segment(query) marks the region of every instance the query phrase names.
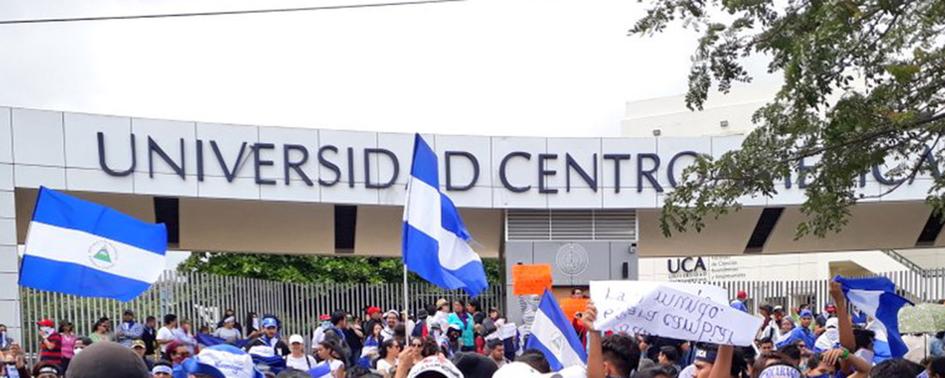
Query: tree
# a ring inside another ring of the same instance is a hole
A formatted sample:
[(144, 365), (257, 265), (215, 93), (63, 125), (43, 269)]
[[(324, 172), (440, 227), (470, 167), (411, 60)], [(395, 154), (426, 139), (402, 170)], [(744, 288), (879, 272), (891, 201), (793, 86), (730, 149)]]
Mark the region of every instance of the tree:
[[(259, 254), (204, 252), (193, 252), (190, 257), (178, 266), (178, 272), (199, 272), (230, 276), (237, 276), (295, 283), (323, 283), (327, 282), (350, 283), (385, 283), (402, 282), (403, 265), (400, 258), (348, 256), (338, 257), (326, 256)], [(501, 284), (501, 265), (498, 259), (483, 259), (488, 281), (494, 285)], [(412, 281), (419, 281), (423, 279), (411, 272), (408, 279)]]
[(943, 155), (939, 143), (945, 127), (943, 105), (945, 98), (945, 57), (943, 32), (945, 2), (938, 0), (787, 0), (781, 3), (764, 0), (657, 0), (629, 32), (633, 35), (654, 35), (676, 22), (702, 33), (693, 57), (685, 103), (692, 110), (701, 109), (713, 85), (719, 92), (728, 92), (733, 83), (752, 80), (743, 63), (745, 58), (757, 54), (770, 58), (768, 72), (783, 74), (783, 85), (772, 101), (756, 111), (752, 119), (757, 127), (745, 139), (740, 150), (725, 153), (716, 159), (701, 156), (684, 173), (684, 180), (666, 199), (661, 216), (662, 232), (668, 236), (675, 231), (702, 230), (705, 219), (739, 209), (738, 197), (758, 193), (770, 197), (779, 191), (775, 184), (794, 178), (806, 181), (806, 200), (800, 208), (807, 219), (796, 229), (798, 237), (811, 233), (820, 237), (843, 228), (849, 216), (849, 208), (862, 198), (854, 194), (861, 175), (877, 166), (892, 167), (884, 178), (894, 183), (880, 197), (924, 174), (935, 178), (928, 198), (935, 211), (942, 212), (944, 181), (937, 165)]

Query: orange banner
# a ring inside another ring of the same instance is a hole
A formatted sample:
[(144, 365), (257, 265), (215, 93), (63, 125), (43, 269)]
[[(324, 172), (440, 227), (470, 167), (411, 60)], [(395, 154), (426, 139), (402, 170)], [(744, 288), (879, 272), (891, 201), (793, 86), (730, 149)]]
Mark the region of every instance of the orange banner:
[(550, 264), (537, 264), (527, 265), (523, 264), (521, 265), (514, 265), (512, 269), (513, 291), (514, 295), (542, 295), (545, 290), (551, 288), (552, 284), (552, 269)]
[(567, 316), (569, 320), (574, 319), (575, 315), (576, 314), (585, 310), (590, 299), (584, 298), (569, 298), (571, 297), (560, 300), (560, 306), (562, 307), (563, 313)]

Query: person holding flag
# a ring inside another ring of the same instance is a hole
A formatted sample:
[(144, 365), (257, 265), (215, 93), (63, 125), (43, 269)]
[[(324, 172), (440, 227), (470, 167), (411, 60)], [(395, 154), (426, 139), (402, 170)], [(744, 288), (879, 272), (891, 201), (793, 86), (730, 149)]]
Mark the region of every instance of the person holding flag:
[(532, 334), (528, 337), (525, 347), (527, 349), (535, 349), (541, 351), (546, 358), (552, 371), (557, 371), (574, 366), (586, 366), (588, 358), (586, 351), (574, 329), (551, 292), (546, 289), (539, 304), (531, 330)]
[[(874, 320), (866, 328), (876, 332), (873, 348), (873, 357), (865, 359), (878, 363), (890, 358), (901, 358), (908, 352), (908, 348), (900, 335), (898, 314), (900, 309), (906, 305), (914, 305), (910, 301), (897, 294), (894, 283), (886, 277), (848, 278), (837, 276), (831, 286), (831, 294), (837, 296), (842, 293), (841, 297)], [(855, 341), (851, 340), (852, 334), (844, 338), (843, 323), (848, 318), (843, 303), (837, 303), (838, 315), (841, 322), (841, 343), (849, 350), (855, 350)]]

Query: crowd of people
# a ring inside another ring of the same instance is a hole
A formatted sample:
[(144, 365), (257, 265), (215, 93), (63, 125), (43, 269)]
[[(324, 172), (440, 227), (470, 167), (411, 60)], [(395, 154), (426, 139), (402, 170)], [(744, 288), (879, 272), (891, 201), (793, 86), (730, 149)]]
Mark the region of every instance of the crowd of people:
[[(927, 356), (917, 363), (904, 358), (880, 358), (874, 331), (866, 321), (851, 315), (839, 287), (831, 288), (833, 303), (816, 316), (807, 305), (787, 312), (780, 306), (759, 305), (759, 314), (763, 319), (755, 344), (749, 347), (706, 344), (655, 336), (602, 332), (594, 328), (597, 311), (592, 302), (573, 318), (572, 325), (586, 348), (587, 364), (552, 371), (548, 356), (539, 350), (526, 348), (528, 334), (500, 332), (507, 322), (497, 308), (481, 309), (478, 301), (438, 301), (413, 316), (372, 306), (354, 314), (340, 310), (320, 316), (311, 334), (284, 335), (281, 320), (275, 315), (249, 313), (241, 325), (233, 310), (226, 310), (220, 323), (193, 328), (193, 324), (172, 314), (163, 315), (160, 325), (151, 315), (140, 323), (133, 311), (125, 311), (117, 326), (105, 316), (96, 322), (90, 335), (76, 335), (71, 322), (44, 319), (37, 322), (42, 340), (38, 361), (29, 370), (21, 346), (8, 337), (0, 324), (1, 377), (63, 377), (262, 377), (477, 378), (576, 377), (599, 378), (754, 378), (835, 377), (945, 378), (945, 332), (933, 335)], [(739, 292), (731, 307), (747, 312), (748, 293)], [(578, 289), (572, 295), (583, 296)]]

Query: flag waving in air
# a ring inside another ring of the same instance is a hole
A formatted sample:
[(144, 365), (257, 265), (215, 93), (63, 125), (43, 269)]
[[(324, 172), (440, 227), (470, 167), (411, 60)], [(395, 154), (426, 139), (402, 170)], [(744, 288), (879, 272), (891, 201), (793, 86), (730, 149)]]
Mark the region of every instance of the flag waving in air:
[(556, 371), (573, 366), (585, 366), (587, 362), (587, 354), (574, 328), (559, 306), (552, 293), (546, 289), (541, 299), (525, 348), (541, 350), (548, 361), (551, 371)]
[(20, 272), (19, 284), (26, 287), (81, 296), (111, 298), (123, 301), (131, 300), (149, 288), (159, 277), (165, 266), (165, 254), (167, 247), (166, 227), (162, 224), (151, 224), (143, 222), (110, 208), (41, 187), (37, 199), (25, 245), (25, 251)]
[(875, 327), (878, 331), (874, 348), (878, 357), (882, 354), (879, 352), (887, 347), (883, 344), (888, 343), (888, 349), (892, 357), (900, 358), (908, 352), (908, 348), (902, 339), (899, 332), (898, 315), (900, 309), (907, 304), (912, 305), (912, 303), (896, 293), (894, 283), (886, 277), (848, 278), (838, 276), (833, 279), (842, 285), (843, 292), (848, 301), (855, 307), (879, 322)]
[(449, 198), (439, 190), (437, 156), (420, 135), (416, 134), (414, 143), (413, 158), (404, 207), (402, 243), (403, 258), (407, 268), (433, 284), (446, 289), (455, 289), (462, 288), (472, 296), (476, 296), (488, 286), (481, 259), (469, 245), (471, 236), (463, 223), (459, 213)]

